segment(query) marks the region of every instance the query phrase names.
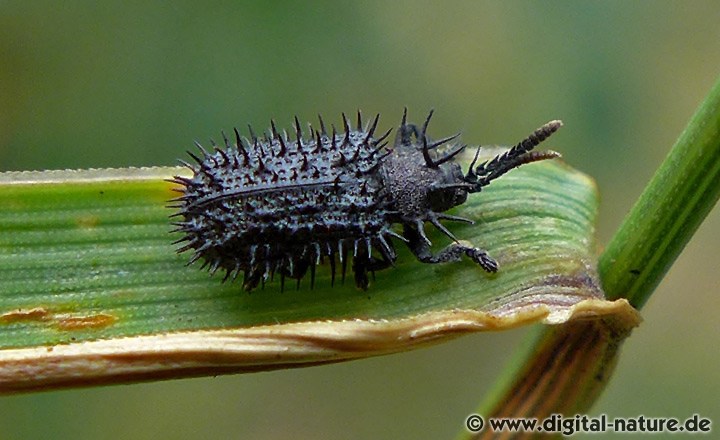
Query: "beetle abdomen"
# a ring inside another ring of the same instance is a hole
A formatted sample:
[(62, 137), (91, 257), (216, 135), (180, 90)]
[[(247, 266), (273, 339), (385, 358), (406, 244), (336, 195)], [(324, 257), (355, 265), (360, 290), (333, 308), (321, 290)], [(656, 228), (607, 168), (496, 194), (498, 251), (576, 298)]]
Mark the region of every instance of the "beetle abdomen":
[[(384, 259), (394, 262), (395, 254), (384, 235), (389, 233), (388, 206), (379, 169), (385, 154), (383, 141), (387, 134), (374, 139), (377, 117), (371, 126), (363, 128), (358, 114), (358, 126), (352, 130), (344, 117), (344, 132), (327, 134), (323, 122), (319, 131), (310, 129), (310, 137), (305, 140), (296, 117), (295, 137), (291, 140), (286, 133), (279, 134), (273, 122), (271, 133), (260, 140), (252, 132), (250, 140), (241, 137), (237, 131), (234, 145), (225, 137), (225, 149), (216, 148), (209, 152), (199, 145), (202, 156), (191, 154), (197, 164), (186, 164), (194, 173), (192, 178), (176, 177), (173, 181), (184, 186), (181, 191), (183, 195), (176, 200), (183, 220), (174, 224), (186, 235), (180, 240), (188, 242), (177, 251), (195, 250), (191, 263), (201, 258), (212, 273), (223, 268), (227, 278), (243, 272), (245, 289), (250, 290), (276, 273), (299, 279), (310, 269), (314, 281), (314, 267), (323, 257), (329, 257), (334, 279), (336, 255), (344, 274), (349, 255), (355, 259), (354, 269), (361, 272), (373, 269), (372, 247), (377, 248)], [(358, 285), (363, 287), (362, 273)]]

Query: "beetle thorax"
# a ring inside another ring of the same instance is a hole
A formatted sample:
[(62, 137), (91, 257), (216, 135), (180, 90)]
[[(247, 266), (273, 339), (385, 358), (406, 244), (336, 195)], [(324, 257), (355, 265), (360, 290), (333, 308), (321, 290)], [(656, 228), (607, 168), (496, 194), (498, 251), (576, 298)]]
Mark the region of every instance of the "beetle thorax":
[(419, 151), (414, 148), (396, 148), (383, 164), (383, 177), (385, 188), (389, 193), (393, 204), (393, 209), (399, 212), (401, 219), (405, 221), (411, 221), (418, 218), (424, 218), (428, 211), (443, 212), (464, 202), (467, 197), (467, 191), (463, 189), (443, 187), (444, 185), (462, 183), (462, 172), (460, 166), (452, 161), (437, 168), (428, 167)]

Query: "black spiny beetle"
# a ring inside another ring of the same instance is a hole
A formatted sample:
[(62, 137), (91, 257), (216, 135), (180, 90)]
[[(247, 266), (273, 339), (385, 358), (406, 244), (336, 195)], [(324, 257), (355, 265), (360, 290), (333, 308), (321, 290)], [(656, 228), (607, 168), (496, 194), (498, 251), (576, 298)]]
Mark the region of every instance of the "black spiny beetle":
[[(225, 270), (225, 280), (244, 274), (244, 288), (249, 291), (279, 273), (283, 289), (285, 276), (299, 280), (310, 270), (312, 287), (314, 283), (316, 265), (328, 257), (334, 284), (337, 262), (341, 265), (343, 281), (350, 256), (356, 285), (363, 290), (368, 286), (367, 273), (386, 268), (395, 262), (396, 254), (391, 237), (403, 241), (421, 262), (430, 263), (456, 261), (465, 255), (489, 272), (498, 271), (498, 264), (483, 250), (460, 242), (439, 220), (473, 223), (470, 219), (444, 214), (447, 210), (465, 202), (469, 193), (478, 192), (492, 181), (514, 168), (535, 161), (557, 157), (558, 153), (530, 151), (563, 125), (558, 121), (550, 121), (508, 151), (477, 166), (478, 149), (467, 173), (453, 160), (466, 146), (456, 146), (448, 152), (439, 153), (438, 148), (455, 139), (458, 134), (433, 142), (426, 134), (432, 110), (421, 127), (406, 122), (406, 108), (392, 149), (385, 148), (390, 130), (375, 138), (379, 115), (364, 128), (359, 111), (354, 130), (343, 113), (343, 131), (337, 132), (334, 125), (329, 135), (321, 117), (319, 130), (309, 129), (310, 136), (305, 138), (296, 116), (294, 139), (278, 132), (272, 120), (270, 133), (259, 139), (250, 128), (250, 139), (241, 137), (236, 128), (234, 144), (223, 134), (225, 146), (209, 152), (196, 142), (203, 156), (188, 152), (198, 165), (181, 162), (193, 171), (193, 178), (177, 176), (170, 181), (184, 186), (177, 190), (184, 195), (174, 200), (181, 221), (173, 223), (184, 236), (175, 243), (186, 242), (177, 252), (195, 250), (188, 265), (202, 258), (213, 274), (219, 269)], [(434, 255), (424, 229), (424, 222), (429, 222), (454, 241)], [(402, 235), (391, 229), (394, 224), (402, 224)]]

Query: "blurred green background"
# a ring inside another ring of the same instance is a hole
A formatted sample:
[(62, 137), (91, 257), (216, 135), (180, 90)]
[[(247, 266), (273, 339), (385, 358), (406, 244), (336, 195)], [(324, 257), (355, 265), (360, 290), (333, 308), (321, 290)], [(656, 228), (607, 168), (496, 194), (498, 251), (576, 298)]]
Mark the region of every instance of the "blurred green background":
[[(381, 112), (383, 129), (396, 125), (405, 105), (414, 121), (436, 108), (432, 131), (437, 137), (461, 130), (467, 143), (512, 143), (549, 119), (562, 118), (567, 126), (549, 142), (571, 164), (596, 178), (602, 195), (599, 243), (606, 243), (720, 72), (720, 5), (715, 1), (387, 2), (377, 1), (269, 2), (205, 1), (144, 2), (36, 1), (0, 1), (0, 170), (171, 165), (195, 139), (219, 138), (219, 130), (248, 124), (265, 129), (271, 117), (288, 127), (294, 114), (314, 122), (318, 112), (338, 124), (341, 111)], [(193, 439), (198, 438), (299, 439), (332, 438), (452, 438), (480, 401), (527, 330), (472, 335), (440, 346), (402, 354), (309, 369), (0, 397), (0, 439), (75, 438)], [(720, 424), (719, 283), (717, 279), (720, 217), (715, 209), (643, 311), (646, 320), (625, 345), (615, 377), (592, 413), (629, 417), (637, 415), (687, 417), (696, 412)]]

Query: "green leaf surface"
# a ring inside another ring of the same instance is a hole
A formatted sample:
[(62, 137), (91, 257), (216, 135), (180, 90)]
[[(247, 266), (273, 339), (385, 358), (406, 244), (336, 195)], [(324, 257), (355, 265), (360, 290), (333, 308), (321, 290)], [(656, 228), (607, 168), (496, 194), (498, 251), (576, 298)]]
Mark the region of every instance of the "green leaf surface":
[[(239, 281), (221, 284), (222, 274), (212, 276), (194, 266), (186, 267), (187, 255), (176, 255), (169, 216), (174, 211), (166, 206), (174, 185), (163, 180), (187, 172), (178, 168), (0, 173), (0, 387), (15, 380), (22, 362), (40, 370), (50, 362), (42, 350), (56, 356), (73, 353), (81, 363), (99, 352), (130, 356), (161, 346), (157, 337), (175, 341), (164, 349), (174, 353), (190, 350), (177, 362), (192, 361), (203, 347), (216, 354), (262, 337), (273, 338), (274, 350), (245, 350), (242, 358), (221, 361), (238, 367), (230, 371), (282, 367), (290, 363), (311, 364), (402, 350), (469, 331), (504, 328), (542, 319), (555, 324), (567, 320), (581, 301), (603, 299), (594, 270), (595, 259), (594, 226), (597, 210), (597, 196), (593, 181), (559, 161), (545, 161), (513, 171), (483, 191), (453, 213), (475, 219), (475, 225), (450, 224), (456, 236), (484, 248), (501, 263), (498, 274), (487, 274), (471, 261), (434, 265), (421, 264), (398, 241), (399, 256), (396, 268), (379, 271), (366, 292), (355, 289), (351, 272), (345, 282), (331, 286), (328, 267), (320, 267), (314, 290), (305, 278), (298, 289), (290, 282), (281, 293), (278, 279), (251, 293), (243, 292)], [(289, 345), (304, 339), (331, 343), (318, 352), (305, 346), (297, 357), (283, 358)], [(97, 373), (100, 382), (106, 376), (128, 381), (157, 376), (136, 374), (131, 364), (125, 373)], [(217, 362), (207, 361), (187, 375), (222, 372)], [(607, 303), (589, 301), (599, 308), (583, 307), (584, 314), (607, 313)], [(232, 334), (234, 344), (214, 346), (211, 339)], [(435, 250), (449, 243), (441, 234), (432, 235)], [(5, 389), (25, 389), (35, 384), (7, 385)], [(347, 345), (339, 353), (331, 346), (341, 340)], [(57, 378), (40, 383), (62, 386), (63, 381)], [(274, 352), (278, 359), (265, 359)], [(188, 334), (198, 338), (188, 343)]]

